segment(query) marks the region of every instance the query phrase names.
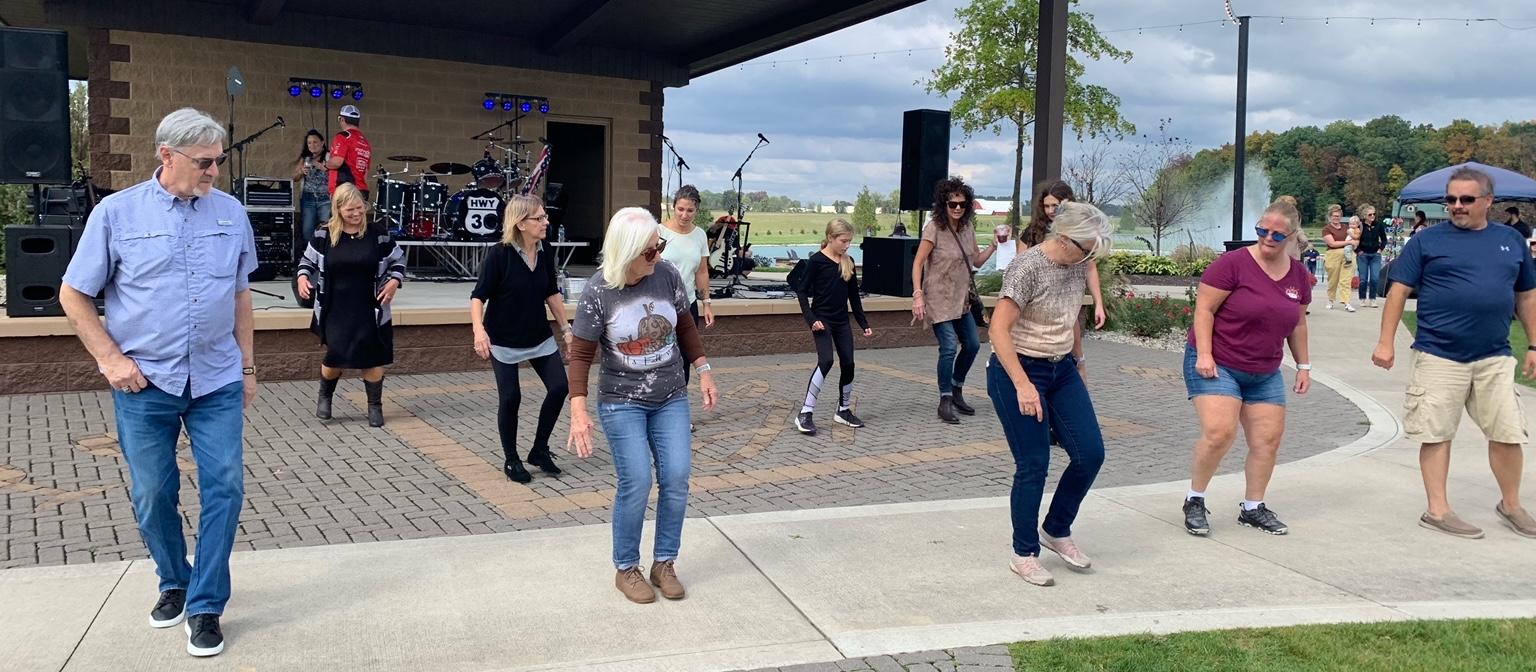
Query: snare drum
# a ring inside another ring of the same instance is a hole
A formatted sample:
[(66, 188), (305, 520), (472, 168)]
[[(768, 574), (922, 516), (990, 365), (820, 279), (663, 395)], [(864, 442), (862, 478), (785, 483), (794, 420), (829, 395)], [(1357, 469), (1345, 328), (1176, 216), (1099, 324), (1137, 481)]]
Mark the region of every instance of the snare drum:
[(442, 183), (422, 181), (419, 185), (419, 194), (416, 208), (420, 212), (441, 212), (445, 206), (448, 199), (448, 187)]
[(471, 172), (475, 179), (475, 186), (482, 189), (499, 190), (506, 184), (506, 178), (502, 166), (493, 158), (488, 156), (473, 164)]
[(451, 221), (452, 237), (463, 240), (488, 241), (500, 239), (506, 203), (497, 192), (483, 188), (462, 190), (453, 196), (449, 205)]

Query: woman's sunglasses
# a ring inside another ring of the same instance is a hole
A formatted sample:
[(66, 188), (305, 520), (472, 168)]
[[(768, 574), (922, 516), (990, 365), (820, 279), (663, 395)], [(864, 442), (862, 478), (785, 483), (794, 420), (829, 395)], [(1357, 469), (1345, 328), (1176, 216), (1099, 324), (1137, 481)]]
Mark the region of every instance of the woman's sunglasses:
[(1270, 239), (1277, 243), (1285, 242), (1290, 235), (1282, 232), (1268, 230), (1260, 226), (1256, 226), (1254, 229), (1258, 240)]
[(946, 206), (950, 209), (964, 209), (968, 205), (968, 201), (949, 201)]
[(662, 239), (653, 247), (645, 249), (641, 252), (641, 256), (648, 262), (652, 262), (663, 252), (666, 247), (667, 243), (666, 239)]

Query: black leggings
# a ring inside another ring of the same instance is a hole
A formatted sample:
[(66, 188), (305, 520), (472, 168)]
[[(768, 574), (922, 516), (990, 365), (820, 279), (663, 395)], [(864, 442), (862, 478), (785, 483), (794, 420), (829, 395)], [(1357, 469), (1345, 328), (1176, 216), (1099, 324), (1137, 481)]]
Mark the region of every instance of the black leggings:
[[(694, 302), (690, 303), (689, 310), (697, 329), (701, 329), (704, 327), (700, 315), (699, 303), (696, 299)], [(685, 388), (691, 381), (692, 362), (685, 361), (683, 368), (685, 383)]]
[[(530, 457), (548, 453), (550, 436), (568, 395), (568, 383), (565, 369), (558, 352), (547, 356), (533, 358), (527, 362), (540, 378), (546, 388), (547, 394), (540, 410), (534, 443), (529, 453)], [(505, 364), (492, 358), (492, 362), (498, 391), (498, 427), (505, 458), (508, 463), (518, 460), (516, 435), (521, 395), (517, 364)]]
[(824, 330), (812, 332), (817, 351), (817, 366), (811, 375), (804, 404), (800, 412), (812, 412), (814, 408), (822, 386), (831, 370), (834, 350), (840, 363), (840, 389), (839, 410), (850, 408), (851, 404), (852, 383), (854, 379), (853, 336), (849, 322), (834, 323), (823, 320)]

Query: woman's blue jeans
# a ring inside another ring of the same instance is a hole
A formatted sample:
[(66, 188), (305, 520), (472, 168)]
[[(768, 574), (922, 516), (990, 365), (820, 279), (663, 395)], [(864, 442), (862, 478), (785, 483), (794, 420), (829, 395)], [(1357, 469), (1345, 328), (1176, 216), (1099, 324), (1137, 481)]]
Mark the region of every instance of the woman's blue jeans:
[(610, 447), (618, 479), (612, 518), (613, 562), (619, 570), (640, 566), (639, 548), (654, 471), (658, 491), (653, 562), (674, 560), (679, 552), (688, 496), (691, 467), (691, 413), (687, 395), (679, 396), (658, 406), (635, 403), (598, 403), (599, 417)]
[(1041, 529), (1056, 538), (1071, 536), (1071, 526), (1104, 461), (1105, 451), (1099, 424), (1085, 384), (1078, 373), (1076, 359), (1069, 355), (1058, 362), (1021, 356), (1020, 361), (1029, 379), (1039, 394), (1046, 422), (1021, 414), (1015, 385), (994, 354), (987, 366), (988, 391), (1016, 464), (1010, 499), (1014, 553), (1021, 556), (1039, 555), (1039, 511), (1048, 470), (1051, 447), (1049, 429), (1053, 429), (1070, 461), (1061, 477)]
[(299, 246), (301, 250), (307, 245), (315, 230), (329, 220), (331, 215), (331, 202), (328, 196), (321, 194), (314, 194), (305, 192), (301, 199), (301, 230), (302, 240)]
[(969, 370), (972, 366), (980, 348), (979, 338), (975, 321), (968, 312), (957, 319), (933, 324), (932, 328), (937, 338), (939, 346), (939, 354), (937, 366), (937, 378), (940, 396), (951, 395), (953, 388), (963, 387)]
[(1360, 281), (1358, 292), (1360, 300), (1374, 300), (1381, 297), (1384, 289), (1378, 286), (1379, 277), (1382, 265), (1381, 255), (1377, 253), (1358, 253), (1356, 270)]

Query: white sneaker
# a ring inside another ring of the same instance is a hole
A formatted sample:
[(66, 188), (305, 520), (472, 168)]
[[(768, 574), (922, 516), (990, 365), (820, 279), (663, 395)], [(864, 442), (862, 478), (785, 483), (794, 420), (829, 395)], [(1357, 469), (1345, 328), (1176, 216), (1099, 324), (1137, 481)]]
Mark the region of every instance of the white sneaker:
[(1346, 311), (1351, 313), (1356, 312), (1356, 308), (1350, 303), (1346, 303), (1344, 307)]
[(1331, 300), (1327, 302), (1326, 309), (1331, 310), (1334, 308), (1334, 304)]

